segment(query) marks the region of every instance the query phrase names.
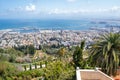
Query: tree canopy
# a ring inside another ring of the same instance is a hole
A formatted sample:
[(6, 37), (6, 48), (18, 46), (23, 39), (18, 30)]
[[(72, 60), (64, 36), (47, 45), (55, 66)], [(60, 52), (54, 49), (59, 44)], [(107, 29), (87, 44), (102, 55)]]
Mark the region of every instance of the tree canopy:
[(73, 58), (74, 66), (77, 67), (81, 67), (82, 69), (83, 65), (83, 52), (85, 45), (85, 41), (82, 41), (80, 45), (81, 46), (76, 46), (76, 48), (73, 54)]

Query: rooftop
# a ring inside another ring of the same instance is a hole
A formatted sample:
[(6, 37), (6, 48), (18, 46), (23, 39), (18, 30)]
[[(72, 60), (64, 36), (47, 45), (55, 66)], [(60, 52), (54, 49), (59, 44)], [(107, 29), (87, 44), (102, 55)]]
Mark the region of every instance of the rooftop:
[(96, 70), (83, 69), (77, 69), (76, 72), (77, 80), (113, 80), (113, 79), (99, 70), (95, 69)]

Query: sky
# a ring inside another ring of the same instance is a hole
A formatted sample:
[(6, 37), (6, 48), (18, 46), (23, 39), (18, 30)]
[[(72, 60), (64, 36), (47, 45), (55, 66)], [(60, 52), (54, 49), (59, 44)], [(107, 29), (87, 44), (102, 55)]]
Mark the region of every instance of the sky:
[(0, 19), (72, 19), (89, 18), (120, 18), (120, 0), (0, 0)]

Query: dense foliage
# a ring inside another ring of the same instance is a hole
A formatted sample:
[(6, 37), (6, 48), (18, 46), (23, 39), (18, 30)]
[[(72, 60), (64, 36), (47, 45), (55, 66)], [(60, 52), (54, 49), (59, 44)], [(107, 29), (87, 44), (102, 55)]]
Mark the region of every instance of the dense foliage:
[(44, 75), (44, 73), (43, 69), (34, 69), (36, 70), (32, 70), (21, 72), (20, 71), (17, 75), (16, 73), (15, 79), (20, 80), (30, 80), (34, 78), (39, 78), (41, 80), (43, 75)]
[(81, 46), (76, 46), (76, 48), (73, 54), (73, 60), (75, 69), (77, 67), (83, 68), (82, 69), (86, 67), (87, 67), (87, 63), (85, 62), (88, 62), (84, 59), (83, 58), (85, 45), (85, 41), (82, 41), (80, 45)]
[(74, 67), (67, 63), (65, 63), (61, 61), (55, 61), (57, 62), (53, 62), (49, 64), (47, 68), (44, 69), (45, 74), (44, 77), (45, 75), (45, 80), (75, 80), (74, 75), (75, 77), (75, 71)]
[(1, 61), (3, 62), (1, 62), (0, 60), (0, 80), (13, 80), (15, 75), (16, 75), (18, 71), (16, 67), (10, 63), (6, 62)]
[(29, 45), (23, 46), (25, 45), (22, 46), (14, 47), (14, 49), (18, 50), (24, 53), (25, 54), (29, 54), (33, 55), (35, 53), (35, 49), (33, 45)]
[(16, 50), (13, 48), (7, 48), (5, 49), (0, 49), (0, 61), (6, 61), (11, 62), (15, 62), (16, 57), (19, 57), (17, 56), (21, 57), (25, 54), (20, 51)]

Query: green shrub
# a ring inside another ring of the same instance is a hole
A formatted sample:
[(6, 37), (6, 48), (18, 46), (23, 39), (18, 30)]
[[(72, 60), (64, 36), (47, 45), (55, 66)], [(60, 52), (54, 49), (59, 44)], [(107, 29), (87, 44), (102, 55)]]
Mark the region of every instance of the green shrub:
[(40, 69), (33, 69), (35, 70), (23, 71), (25, 72), (20, 72), (16, 75), (19, 77), (17, 78), (22, 77), (23, 80), (27, 78), (27, 79), (39, 77), (43, 76), (44, 72), (43, 73), (43, 69), (38, 70)]
[(75, 71), (74, 67), (70, 66), (69, 67), (65, 65), (67, 65), (67, 64), (63, 62), (59, 61), (55, 62), (54, 62), (48, 65), (48, 67), (44, 69), (45, 75), (44, 73), (45, 79), (46, 80), (71, 80), (74, 75), (75, 75)]
[(6, 78), (10, 78), (7, 80), (12, 79), (12, 76), (15, 76), (18, 71), (17, 70), (15, 66), (14, 65), (7, 62), (0, 62), (0, 77), (4, 79), (2, 80), (6, 80)]
[(14, 80), (10, 77), (6, 77), (6, 80)]

